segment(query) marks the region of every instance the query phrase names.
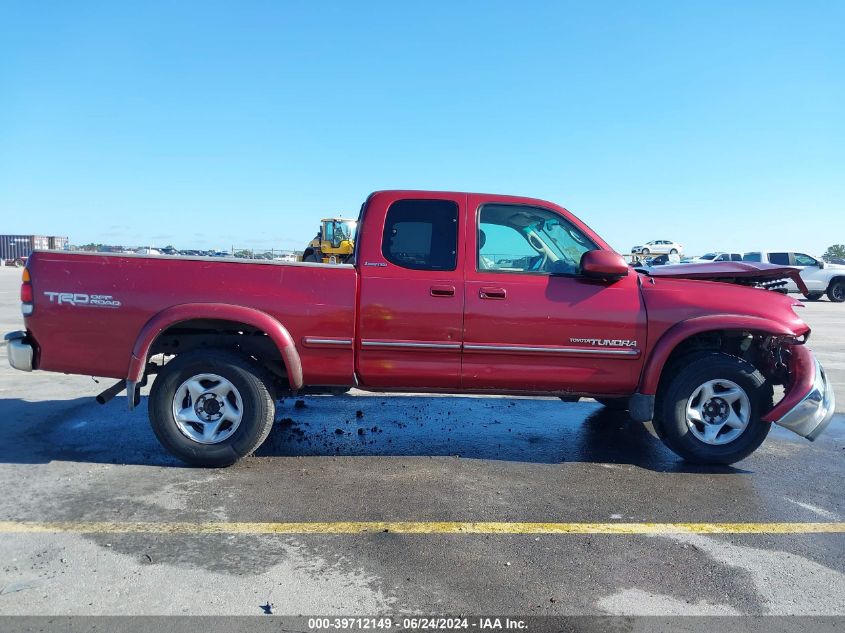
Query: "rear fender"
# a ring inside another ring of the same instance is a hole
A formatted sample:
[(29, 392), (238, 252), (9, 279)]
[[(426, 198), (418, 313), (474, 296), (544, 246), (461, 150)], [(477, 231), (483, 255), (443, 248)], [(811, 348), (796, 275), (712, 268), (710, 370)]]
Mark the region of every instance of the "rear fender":
[(168, 328), (180, 322), (201, 318), (225, 320), (242, 323), (259, 329), (267, 334), (279, 350), (286, 368), (286, 373), (292, 390), (297, 391), (303, 386), (303, 376), (301, 360), (290, 333), (279, 321), (265, 312), (242, 306), (217, 303), (193, 303), (173, 306), (160, 312), (150, 319), (142, 329), (134, 345), (127, 375), (127, 382), (131, 384), (138, 383), (142, 378), (151, 347), (159, 335)]
[(797, 333), (784, 324), (759, 317), (744, 315), (707, 315), (686, 320), (673, 326), (663, 334), (655, 346), (645, 364), (641, 378), (640, 393), (651, 395), (656, 394), (662, 372), (669, 357), (679, 344), (694, 335), (711, 331), (744, 330), (775, 335), (795, 336)]

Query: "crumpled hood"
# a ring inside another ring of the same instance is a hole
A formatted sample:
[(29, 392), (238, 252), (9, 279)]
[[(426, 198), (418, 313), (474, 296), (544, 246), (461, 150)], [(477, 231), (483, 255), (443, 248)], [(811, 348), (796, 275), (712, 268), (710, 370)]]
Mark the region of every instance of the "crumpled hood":
[(678, 264), (647, 268), (637, 268), (638, 271), (656, 278), (667, 277), (704, 280), (751, 285), (758, 282), (773, 281), (789, 278), (795, 282), (801, 292), (806, 295), (808, 291), (804, 281), (800, 276), (800, 271), (796, 268), (765, 263), (739, 262), (716, 262), (714, 263), (688, 264)]

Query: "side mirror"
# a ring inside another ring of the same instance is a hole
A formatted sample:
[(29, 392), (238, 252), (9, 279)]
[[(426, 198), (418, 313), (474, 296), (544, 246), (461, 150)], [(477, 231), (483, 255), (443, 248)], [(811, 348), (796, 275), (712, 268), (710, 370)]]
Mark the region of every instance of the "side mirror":
[(629, 267), (621, 255), (615, 252), (600, 250), (592, 250), (584, 253), (581, 258), (580, 265), (581, 274), (587, 278), (614, 281), (626, 276), (629, 274)]
[(825, 268), (825, 264), (823, 260), (817, 260), (817, 262), (819, 269), (823, 269)]

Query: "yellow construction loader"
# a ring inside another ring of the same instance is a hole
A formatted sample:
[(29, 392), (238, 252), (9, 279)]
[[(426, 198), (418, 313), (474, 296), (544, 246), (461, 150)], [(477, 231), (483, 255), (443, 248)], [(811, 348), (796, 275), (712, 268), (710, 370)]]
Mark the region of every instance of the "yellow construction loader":
[(357, 227), (357, 221), (340, 218), (328, 218), (322, 220), (320, 230), (313, 240), (306, 247), (302, 256), (302, 261), (307, 262), (338, 263), (346, 263), (351, 257), (354, 251), (355, 235)]

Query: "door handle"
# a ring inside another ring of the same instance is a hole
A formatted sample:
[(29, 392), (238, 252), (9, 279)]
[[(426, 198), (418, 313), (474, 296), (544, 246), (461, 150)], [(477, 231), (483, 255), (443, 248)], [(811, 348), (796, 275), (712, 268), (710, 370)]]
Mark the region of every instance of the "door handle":
[(430, 287), (430, 293), (432, 297), (453, 297), (455, 294), (455, 287), (450, 285), (437, 285)]
[(500, 300), (506, 299), (507, 293), (506, 289), (497, 287), (489, 287), (485, 286), (480, 288), (479, 295), (481, 299)]

